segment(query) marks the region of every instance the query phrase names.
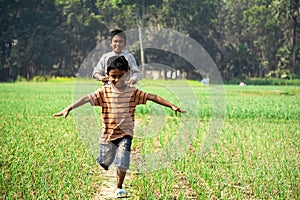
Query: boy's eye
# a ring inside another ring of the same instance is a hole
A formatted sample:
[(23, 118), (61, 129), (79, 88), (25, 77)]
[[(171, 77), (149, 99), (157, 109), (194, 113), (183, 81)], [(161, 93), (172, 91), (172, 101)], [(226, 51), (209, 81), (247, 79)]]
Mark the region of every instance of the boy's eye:
[(111, 78), (115, 79), (119, 78), (118, 79), (122, 78), (123, 75), (111, 75)]
[(114, 40), (114, 43), (123, 43), (123, 40)]

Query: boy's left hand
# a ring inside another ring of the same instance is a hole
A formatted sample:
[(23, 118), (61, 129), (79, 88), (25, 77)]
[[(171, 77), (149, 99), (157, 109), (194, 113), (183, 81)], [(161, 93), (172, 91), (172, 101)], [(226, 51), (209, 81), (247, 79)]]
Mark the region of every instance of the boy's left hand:
[(64, 116), (65, 119), (68, 115), (69, 113), (69, 111), (65, 109), (57, 113), (56, 113), (52, 115), (56, 117), (63, 116)]

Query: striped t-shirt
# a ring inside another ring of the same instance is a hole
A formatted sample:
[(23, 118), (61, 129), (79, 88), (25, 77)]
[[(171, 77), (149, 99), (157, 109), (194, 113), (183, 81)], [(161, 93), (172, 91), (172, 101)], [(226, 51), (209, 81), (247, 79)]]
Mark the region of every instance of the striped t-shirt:
[(108, 142), (122, 137), (126, 135), (133, 137), (134, 129), (134, 117), (135, 107), (140, 104), (146, 104), (148, 94), (134, 87), (127, 87), (124, 91), (120, 91), (113, 85), (105, 85), (90, 95), (91, 105), (96, 106), (102, 106), (102, 124), (103, 132), (101, 142)]

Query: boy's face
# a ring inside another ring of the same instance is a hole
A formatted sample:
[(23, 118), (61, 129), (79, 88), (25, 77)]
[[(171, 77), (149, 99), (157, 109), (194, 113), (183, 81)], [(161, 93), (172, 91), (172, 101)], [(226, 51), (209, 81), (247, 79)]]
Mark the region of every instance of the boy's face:
[(127, 74), (125, 70), (113, 69), (111, 70), (110, 70), (108, 74), (109, 78), (109, 81), (118, 88), (122, 87), (126, 85), (125, 83), (126, 77), (127, 79)]
[(126, 45), (126, 43), (124, 39), (118, 35), (115, 35), (112, 39), (110, 43), (110, 45), (115, 53), (121, 53), (124, 48)]

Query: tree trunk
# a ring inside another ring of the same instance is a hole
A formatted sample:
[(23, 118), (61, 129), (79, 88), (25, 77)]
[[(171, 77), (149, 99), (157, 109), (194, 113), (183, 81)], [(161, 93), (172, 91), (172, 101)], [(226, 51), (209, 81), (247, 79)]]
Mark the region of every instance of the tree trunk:
[(295, 16), (292, 17), (293, 21), (293, 32), (292, 49), (292, 73), (297, 73), (298, 75), (299, 71), (299, 68), (296, 63), (296, 54), (297, 42), (296, 37), (297, 39), (297, 17)]

